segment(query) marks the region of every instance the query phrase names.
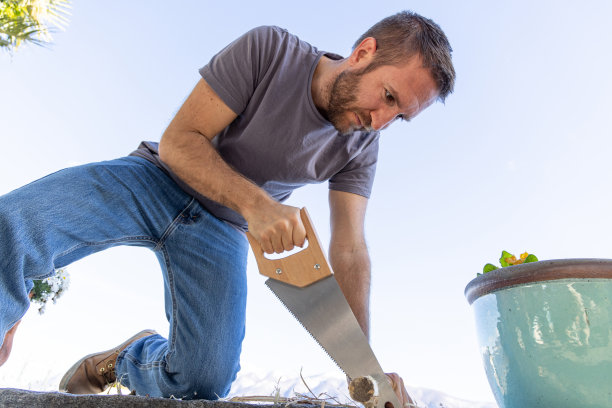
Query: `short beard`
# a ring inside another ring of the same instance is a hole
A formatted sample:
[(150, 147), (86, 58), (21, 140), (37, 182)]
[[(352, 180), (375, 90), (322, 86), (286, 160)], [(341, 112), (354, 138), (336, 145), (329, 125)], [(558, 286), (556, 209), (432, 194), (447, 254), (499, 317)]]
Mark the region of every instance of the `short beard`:
[(340, 124), (345, 118), (345, 113), (350, 110), (350, 106), (356, 102), (358, 90), (363, 72), (362, 70), (356, 72), (343, 70), (336, 78), (330, 87), (329, 100), (327, 109), (325, 113), (326, 118), (330, 121), (337, 131), (343, 134), (353, 133), (350, 129), (344, 129), (340, 128)]

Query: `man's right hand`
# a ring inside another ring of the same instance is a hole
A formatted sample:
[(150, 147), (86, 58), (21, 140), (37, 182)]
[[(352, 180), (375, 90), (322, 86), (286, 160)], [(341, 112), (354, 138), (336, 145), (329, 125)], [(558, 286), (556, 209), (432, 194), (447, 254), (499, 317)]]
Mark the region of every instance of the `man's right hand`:
[(302, 247), (305, 241), (306, 233), (300, 214), (300, 209), (295, 207), (284, 205), (271, 200), (265, 205), (257, 205), (245, 214), (243, 214), (248, 224), (249, 231), (254, 238), (259, 242), (264, 252), (270, 254), (275, 253), (279, 253), (292, 250), (295, 246)]

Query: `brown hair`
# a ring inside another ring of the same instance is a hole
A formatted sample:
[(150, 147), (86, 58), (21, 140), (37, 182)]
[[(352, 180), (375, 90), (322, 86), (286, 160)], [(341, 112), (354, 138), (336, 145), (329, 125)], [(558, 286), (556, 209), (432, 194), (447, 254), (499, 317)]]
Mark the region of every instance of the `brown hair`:
[(369, 66), (365, 68), (364, 73), (371, 71), (383, 65), (395, 65), (403, 62), (413, 56), (418, 55), (423, 59), (423, 66), (429, 69), (438, 87), (440, 94), (438, 99), (444, 102), (447, 95), (453, 92), (455, 79), (455, 72), (451, 57), (452, 49), (446, 36), (440, 27), (435, 22), (410, 11), (402, 11), (378, 22), (364, 33), (356, 42), (353, 47), (354, 50), (365, 38), (372, 37), (376, 39), (377, 48), (374, 59)]

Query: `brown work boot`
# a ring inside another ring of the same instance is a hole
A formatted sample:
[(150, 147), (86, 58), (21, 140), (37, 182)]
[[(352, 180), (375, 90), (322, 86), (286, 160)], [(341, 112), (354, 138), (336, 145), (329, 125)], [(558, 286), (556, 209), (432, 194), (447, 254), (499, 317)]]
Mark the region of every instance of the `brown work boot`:
[(124, 350), (128, 345), (141, 338), (155, 334), (157, 333), (152, 330), (143, 330), (132, 337), (120, 345), (112, 349), (103, 352), (91, 354), (83, 358), (73, 365), (66, 373), (61, 380), (59, 386), (59, 391), (75, 394), (95, 394), (103, 392), (108, 386), (116, 382), (115, 369), (116, 360), (120, 352)]

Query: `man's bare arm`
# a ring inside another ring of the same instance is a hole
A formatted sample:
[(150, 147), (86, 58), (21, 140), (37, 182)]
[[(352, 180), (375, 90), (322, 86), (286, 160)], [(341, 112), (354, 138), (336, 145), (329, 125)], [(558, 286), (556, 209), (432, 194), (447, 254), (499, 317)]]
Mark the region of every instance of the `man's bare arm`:
[(299, 209), (281, 204), (275, 201), (262, 189), (230, 167), (220, 156), (210, 141), (238, 116), (218, 96), (202, 78), (179, 110), (162, 136), (159, 147), (160, 158), (185, 182), (201, 194), (238, 212), (246, 219), (250, 231), (260, 243), (266, 253), (279, 252), (292, 249), (294, 245), (303, 245), (305, 233), (299, 214)]
[[(364, 221), (367, 202), (366, 198), (353, 194), (331, 190), (329, 195), (332, 232), (329, 255), (331, 264), (339, 284), (367, 338), (369, 339), (369, 308), (370, 286), (370, 261), (365, 241), (364, 228)], [(403, 379), (397, 373), (387, 373), (389, 380), (403, 407), (393, 407), (402, 408), (415, 406), (404, 385)]]
[(329, 254), (330, 262), (336, 278), (350, 306), (365, 334), (369, 339), (369, 308), (370, 286), (370, 260), (365, 240), (364, 229), (365, 212), (368, 200), (364, 197), (355, 194), (331, 190), (329, 196), (331, 228), (331, 236)]

